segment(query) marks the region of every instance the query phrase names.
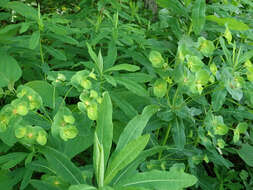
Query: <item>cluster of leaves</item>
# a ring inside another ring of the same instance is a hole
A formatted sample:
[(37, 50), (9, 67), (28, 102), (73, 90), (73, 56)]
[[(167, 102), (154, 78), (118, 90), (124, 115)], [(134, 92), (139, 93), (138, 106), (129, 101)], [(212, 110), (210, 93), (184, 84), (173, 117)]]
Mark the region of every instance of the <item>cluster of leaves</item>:
[(83, 190), (87, 189), (114, 190), (178, 190), (186, 188), (212, 190), (221, 189), (236, 190), (253, 188), (253, 130), (252, 126), (253, 114), (253, 63), (253, 33), (252, 24), (253, 3), (249, 0), (156, 0), (158, 7), (158, 13), (152, 17), (152, 11), (145, 9), (145, 1), (123, 0), (103, 0), (47, 1), (24, 0), (20, 1), (0, 0), (0, 58), (0, 185), (1, 189), (42, 190)]

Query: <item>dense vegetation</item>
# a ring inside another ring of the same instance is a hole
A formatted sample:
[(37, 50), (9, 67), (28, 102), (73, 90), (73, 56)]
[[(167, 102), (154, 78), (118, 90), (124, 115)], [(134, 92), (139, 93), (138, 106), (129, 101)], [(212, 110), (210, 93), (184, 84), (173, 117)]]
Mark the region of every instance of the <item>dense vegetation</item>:
[(0, 0), (0, 7), (0, 185), (0, 189), (9, 190), (93, 190), (179, 190), (183, 189), (228, 190), (253, 189), (253, 63), (253, 2), (249, 0), (159, 0), (154, 1), (114, 0), (40, 0), (24, 0), (20, 1)]

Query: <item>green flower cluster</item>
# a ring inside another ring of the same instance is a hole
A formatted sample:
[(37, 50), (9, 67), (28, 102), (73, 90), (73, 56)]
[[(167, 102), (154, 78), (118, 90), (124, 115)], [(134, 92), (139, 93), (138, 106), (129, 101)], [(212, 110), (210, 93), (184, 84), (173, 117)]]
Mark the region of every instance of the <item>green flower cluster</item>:
[(3, 132), (7, 129), (8, 126), (11, 121), (26, 115), (28, 114), (28, 112), (39, 108), (42, 104), (42, 100), (39, 94), (29, 87), (21, 85), (20, 87), (19, 85), (17, 92), (17, 96), (18, 98), (13, 100), (10, 104), (5, 105), (0, 112), (0, 131)]
[(78, 103), (78, 107), (80, 111), (85, 112), (83, 113), (87, 112), (88, 119), (95, 120), (97, 119), (98, 106), (99, 102), (100, 104), (102, 99), (99, 95), (97, 91), (93, 89), (93, 86), (91, 80), (96, 80), (96, 78), (95, 73), (84, 70), (85, 71), (80, 71), (78, 72), (72, 77), (71, 82), (76, 88), (82, 91), (82, 92), (79, 97), (79, 99), (82, 101)]
[(61, 136), (59, 137), (65, 141), (72, 139), (76, 137), (78, 133), (78, 130), (75, 125), (75, 119), (73, 116), (71, 111), (66, 107), (61, 107), (57, 113), (54, 118), (54, 120), (51, 130), (52, 128), (52, 134), (56, 137)]
[(15, 131), (15, 135), (20, 141), (21, 142), (25, 144), (33, 144), (37, 143), (41, 145), (45, 145), (47, 142), (47, 132), (42, 128), (38, 126), (24, 125), (26, 126), (19, 126)]

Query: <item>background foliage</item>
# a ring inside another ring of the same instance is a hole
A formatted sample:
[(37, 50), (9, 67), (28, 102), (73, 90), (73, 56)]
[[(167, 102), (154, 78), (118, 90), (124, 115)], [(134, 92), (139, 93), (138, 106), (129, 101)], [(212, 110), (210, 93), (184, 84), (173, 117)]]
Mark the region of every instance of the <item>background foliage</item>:
[(249, 0), (158, 0), (154, 1), (114, 0), (67, 0), (61, 1), (45, 0), (41, 1), (27, 0), (18, 1), (0, 0), (0, 97), (0, 187), (4, 189), (74, 190), (97, 189), (135, 190), (154, 189), (163, 190), (197, 189), (214, 190), (221, 189), (236, 190), (253, 188), (253, 130), (252, 126), (253, 114), (253, 67), (252, 63), (253, 51), (253, 3)]

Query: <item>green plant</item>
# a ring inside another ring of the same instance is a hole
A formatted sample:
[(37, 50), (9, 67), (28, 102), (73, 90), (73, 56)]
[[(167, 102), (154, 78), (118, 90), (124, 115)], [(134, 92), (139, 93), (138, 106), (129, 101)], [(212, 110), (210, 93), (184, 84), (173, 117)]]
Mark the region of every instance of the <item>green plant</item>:
[(144, 9), (144, 2), (121, 0), (40, 1), (27, 0), (21, 1), (1, 0), (0, 5), (0, 58), (0, 189), (36, 189), (69, 190), (100, 189), (130, 190), (159, 189), (194, 189), (227, 190), (252, 189), (253, 183), (252, 156), (253, 142), (252, 131), (253, 109), (252, 20), (252, 3), (248, 0), (215, 0), (211, 1), (199, 0), (157, 0), (158, 10), (157, 15), (152, 16), (150, 11)]

